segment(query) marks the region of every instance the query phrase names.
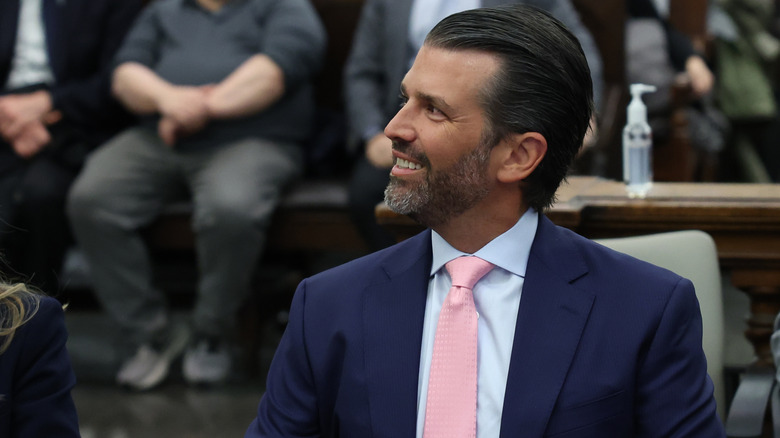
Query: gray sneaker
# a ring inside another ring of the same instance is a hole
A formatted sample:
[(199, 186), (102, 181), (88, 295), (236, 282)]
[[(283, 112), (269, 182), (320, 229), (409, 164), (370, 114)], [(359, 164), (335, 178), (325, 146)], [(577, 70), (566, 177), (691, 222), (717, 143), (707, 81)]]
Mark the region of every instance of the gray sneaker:
[(231, 370), (232, 360), (228, 343), (217, 339), (202, 338), (193, 343), (185, 352), (183, 360), (183, 376), (188, 383), (195, 385), (209, 385), (222, 383), (226, 380)]
[(151, 389), (164, 381), (168, 374), (170, 365), (182, 352), (188, 344), (190, 334), (187, 327), (179, 325), (172, 328), (165, 342), (158, 345), (144, 344), (139, 347), (134, 355), (123, 363), (118, 372), (116, 379), (117, 383), (130, 389), (141, 391)]

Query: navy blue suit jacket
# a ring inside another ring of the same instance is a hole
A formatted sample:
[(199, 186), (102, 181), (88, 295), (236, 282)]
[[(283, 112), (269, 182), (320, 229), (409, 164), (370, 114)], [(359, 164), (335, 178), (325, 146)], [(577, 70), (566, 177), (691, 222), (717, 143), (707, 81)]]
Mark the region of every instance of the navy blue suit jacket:
[(9, 348), (0, 357), (0, 437), (9, 438), (52, 437), (65, 438), (80, 437), (76, 409), (70, 393), (76, 382), (66, 347), (67, 333), (65, 328), (63, 311), (59, 302), (52, 297), (42, 297), (38, 312), (17, 331)]
[[(49, 59), (56, 82), (50, 90), (55, 108), (61, 111), (68, 122), (92, 130), (102, 130), (107, 135), (125, 124), (127, 115), (110, 95), (110, 84), (113, 65), (113, 57), (142, 6), (141, 0), (42, 0), (46, 18), (44, 22)], [(5, 85), (11, 68), (17, 34), (20, 0), (2, 0), (0, 4), (0, 89)]]
[[(701, 318), (692, 283), (671, 272), (615, 252), (556, 226), (542, 215), (530, 254), (516, 328), (501, 423), (501, 437), (721, 437), (725, 435), (715, 407), (712, 383), (706, 373), (706, 361), (701, 344)], [(260, 403), (257, 419), (251, 424), (246, 437), (414, 437), (423, 318), (432, 256), (429, 230), (389, 248), (304, 280), (294, 296), (288, 325), (269, 372), (267, 390)]]

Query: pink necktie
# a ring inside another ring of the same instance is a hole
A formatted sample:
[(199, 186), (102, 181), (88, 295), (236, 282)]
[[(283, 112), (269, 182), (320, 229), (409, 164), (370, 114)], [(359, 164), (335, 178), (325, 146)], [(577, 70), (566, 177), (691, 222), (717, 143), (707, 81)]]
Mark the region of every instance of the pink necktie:
[(428, 385), (428, 393), (423, 438), (476, 438), (477, 374), (477, 343), (478, 323), (472, 288), (477, 281), (493, 268), (492, 264), (475, 256), (457, 257), (445, 265), (452, 279), (452, 286), (442, 306), (436, 331)]

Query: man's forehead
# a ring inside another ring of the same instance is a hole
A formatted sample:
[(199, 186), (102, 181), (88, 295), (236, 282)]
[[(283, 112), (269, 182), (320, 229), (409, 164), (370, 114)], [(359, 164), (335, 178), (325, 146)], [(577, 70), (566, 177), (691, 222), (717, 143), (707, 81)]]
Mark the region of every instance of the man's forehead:
[(479, 88), (496, 72), (499, 62), (497, 56), (488, 52), (471, 49), (458, 50), (427, 46), (424, 45), (420, 50), (414, 63), (403, 79), (401, 86), (401, 92), (440, 94), (435, 90), (452, 91), (454, 87), (460, 91)]
[(491, 51), (468, 47), (469, 48), (454, 48), (426, 43), (422, 46), (418, 52), (418, 58), (422, 54), (426, 54), (435, 56), (446, 57), (462, 60), (472, 60), (476, 62), (486, 62), (490, 64), (498, 62), (499, 56)]

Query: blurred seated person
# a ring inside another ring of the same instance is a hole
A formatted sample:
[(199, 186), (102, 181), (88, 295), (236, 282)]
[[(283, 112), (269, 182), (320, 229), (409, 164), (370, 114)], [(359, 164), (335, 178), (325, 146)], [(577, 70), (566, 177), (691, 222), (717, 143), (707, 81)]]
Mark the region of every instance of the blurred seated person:
[[(780, 182), (780, 111), (780, 91), (778, 87), (776, 67), (780, 58), (780, 2), (747, 2), (740, 0), (723, 0), (718, 2), (726, 17), (726, 24), (717, 29), (715, 44), (718, 77), (717, 94), (720, 107), (733, 126), (736, 161), (742, 163), (734, 177), (751, 182)], [(744, 159), (751, 147), (761, 160)]]
[(0, 3), (0, 251), (10, 266), (8, 274), (29, 279), (37, 286), (52, 292), (58, 288), (58, 277), (65, 251), (71, 240), (64, 211), (66, 193), (89, 151), (126, 126), (129, 116), (110, 95), (111, 60), (141, 7), (141, 0), (76, 0), (60, 1), (38, 0), (7, 0)]
[[(715, 82), (715, 77), (707, 62), (703, 53), (695, 48), (690, 38), (673, 27), (666, 18), (661, 15), (653, 0), (627, 0), (628, 20), (626, 30), (626, 45), (627, 81), (632, 84), (637, 82), (656, 85), (657, 91), (643, 95), (656, 139), (668, 136), (668, 113), (671, 108), (672, 86), (677, 75), (685, 74), (688, 78), (696, 105), (696, 111), (688, 112), (691, 117), (691, 139), (698, 146), (706, 148), (716, 147), (715, 143), (725, 140), (710, 137), (716, 134), (717, 126), (708, 126), (712, 121), (706, 117), (718, 117), (712, 105), (712, 92)], [(702, 139), (701, 134), (708, 135), (708, 139)], [(699, 123), (705, 124), (699, 129)]]
[(392, 165), (391, 142), (383, 133), (383, 129), (396, 113), (400, 104), (400, 86), (402, 78), (412, 64), (427, 32), (439, 21), (449, 15), (463, 10), (507, 4), (526, 4), (546, 10), (565, 24), (580, 40), (589, 62), (597, 103), (602, 92), (601, 60), (597, 47), (581, 21), (577, 12), (568, 0), (417, 0), (399, 3), (389, 0), (367, 0), (363, 7), (350, 54), (345, 67), (345, 95), (351, 143), (356, 148), (363, 147), (353, 170), (349, 191), (350, 210), (354, 222), (373, 250), (394, 244), (393, 236), (376, 224), (374, 208), (383, 198)]
[(76, 381), (66, 347), (67, 334), (61, 305), (56, 299), (30, 291), (24, 284), (10, 284), (0, 281), (0, 436), (8, 438), (50, 437), (67, 438), (80, 436), (76, 409), (70, 393)]
[[(308, 0), (160, 0), (150, 4), (135, 23), (118, 54), (113, 79), (113, 92), (128, 109), (145, 118), (92, 153), (69, 196), (68, 211), (76, 238), (90, 266), (96, 294), (110, 316), (124, 332), (123, 339), (129, 343), (129, 354), (117, 373), (117, 384), (136, 390), (151, 389), (165, 380), (172, 362), (186, 349), (182, 366), (185, 379), (192, 384), (219, 384), (230, 376), (232, 361), (230, 344), (235, 316), (249, 291), (251, 279), (265, 240), (265, 231), (285, 186), (302, 173), (302, 143), (307, 139), (314, 109), (312, 79), (320, 66), (325, 46), (324, 28)], [(139, 230), (153, 221), (168, 203), (185, 197), (192, 199), (199, 272), (197, 297), (189, 328), (171, 325), (163, 292), (153, 284), (152, 266)]]
[[(641, 29), (639, 34), (633, 34), (630, 25), (628, 29), (627, 39), (630, 45), (627, 51), (629, 56), (640, 55), (639, 47), (634, 48), (641, 43), (646, 50), (648, 44), (656, 43), (666, 51), (667, 59), (659, 62), (671, 65), (676, 72), (684, 72), (689, 76), (693, 92), (696, 96), (701, 97), (709, 93), (714, 85), (714, 76), (706, 62), (703, 54), (695, 48), (690, 38), (673, 27), (659, 12), (653, 0), (627, 0), (627, 11), (629, 18), (629, 23), (647, 20), (655, 22), (662, 33), (660, 42), (659, 35), (650, 33), (652, 31)], [(640, 65), (648, 68), (647, 64), (633, 64), (637, 66), (632, 68), (631, 61), (637, 62), (641, 60), (629, 60), (629, 79), (642, 73), (639, 69)], [(647, 59), (648, 52), (644, 52), (645, 63), (658, 61), (654, 59)]]

